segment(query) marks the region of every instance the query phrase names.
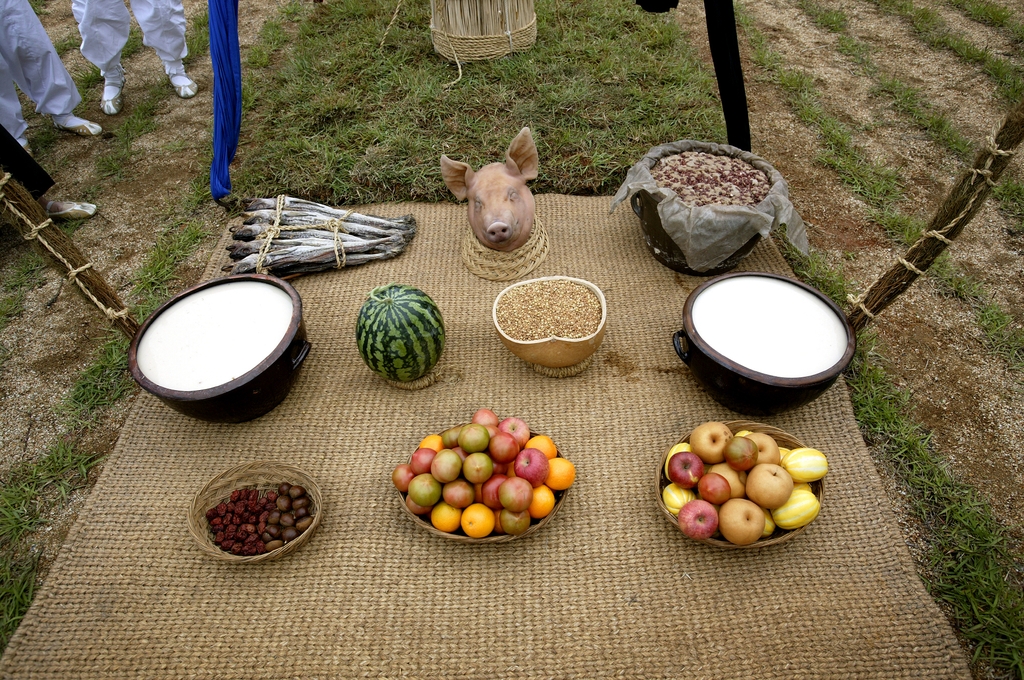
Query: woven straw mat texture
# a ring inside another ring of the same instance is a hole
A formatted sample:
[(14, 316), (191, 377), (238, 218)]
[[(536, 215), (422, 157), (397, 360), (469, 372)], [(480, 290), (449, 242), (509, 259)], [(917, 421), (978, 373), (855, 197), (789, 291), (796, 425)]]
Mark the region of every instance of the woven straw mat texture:
[[(5, 678), (792, 678), (796, 677), (969, 678), (967, 663), (946, 620), (919, 580), (858, 429), (842, 382), (807, 407), (765, 420), (827, 453), (831, 465), (823, 510), (806, 532), (783, 545), (754, 550), (723, 550), (690, 541), (661, 516), (655, 497), (654, 472), (665, 449), (702, 421), (738, 417), (705, 396), (671, 347), (687, 294), (703, 280), (679, 275), (657, 263), (645, 249), (638, 222), (627, 208), (608, 215), (609, 199), (543, 195), (536, 202), (551, 239), (551, 254), (531, 276), (571, 275), (600, 285), (608, 301), (608, 333), (590, 368), (574, 379), (544, 378), (503, 348), (490, 321), (492, 301), (507, 284), (482, 280), (465, 271), (458, 254), (466, 219), (464, 205), (372, 205), (361, 210), (382, 215), (415, 214), (420, 230), (405, 253), (393, 260), (296, 279), (312, 350), (289, 397), (270, 414), (247, 424), (211, 424), (188, 419), (145, 393), (139, 396), (109, 460), (39, 593), (5, 652), (0, 671)], [(548, 433), (577, 468), (577, 481), (556, 518), (537, 534), (502, 545), (467, 545), (430, 535), (402, 510), (390, 480), (391, 468), (407, 459), (423, 436), (465, 422), (481, 407), (524, 418), (534, 431)], [(323, 524), (306, 545), (286, 558), (257, 565), (230, 565), (205, 557), (190, 541), (185, 519), (191, 498), (208, 479), (226, 468), (256, 459), (287, 461), (312, 473), (324, 491)], [(439, 367), (445, 377), (426, 390), (406, 391), (387, 386), (364, 366), (353, 340), (357, 313), (369, 289), (390, 281), (414, 285), (435, 298), (445, 318), (448, 342)], [(762, 243), (741, 268), (787, 273), (785, 262), (770, 243)], [(207, 272), (216, 276), (227, 258), (218, 250)]]

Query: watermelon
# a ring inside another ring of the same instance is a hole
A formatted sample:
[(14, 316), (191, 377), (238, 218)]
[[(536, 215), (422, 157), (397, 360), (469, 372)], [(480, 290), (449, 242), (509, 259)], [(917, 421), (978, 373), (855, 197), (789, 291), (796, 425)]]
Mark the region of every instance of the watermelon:
[(386, 379), (401, 382), (413, 381), (427, 374), (436, 364), (445, 346), (445, 328), (440, 310), (429, 296), (415, 287), (393, 283), (375, 288), (370, 292), (359, 313), (356, 328), (357, 347), (362, 358), (370, 369)]

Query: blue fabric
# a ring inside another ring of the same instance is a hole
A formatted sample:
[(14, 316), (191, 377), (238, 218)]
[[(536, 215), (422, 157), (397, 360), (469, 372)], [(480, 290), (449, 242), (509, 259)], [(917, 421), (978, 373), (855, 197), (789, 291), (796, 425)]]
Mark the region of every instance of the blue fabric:
[(236, 153), (240, 133), (242, 100), (242, 87), (239, 42), (238, 37), (238, 0), (208, 0), (210, 51), (214, 77), (214, 112), (213, 157), (210, 172), (210, 189), (214, 199), (222, 198), (231, 192), (229, 167)]

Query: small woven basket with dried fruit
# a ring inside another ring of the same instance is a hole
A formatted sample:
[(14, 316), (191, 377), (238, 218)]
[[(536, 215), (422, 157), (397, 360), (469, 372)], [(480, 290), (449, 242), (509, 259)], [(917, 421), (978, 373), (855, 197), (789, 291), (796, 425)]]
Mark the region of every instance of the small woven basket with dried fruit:
[(291, 554), (306, 542), (321, 523), (323, 500), (319, 486), (311, 476), (297, 467), (280, 463), (257, 461), (225, 470), (210, 480), (193, 498), (188, 515), (188, 529), (195, 542), (203, 552), (219, 560), (233, 563), (250, 564), (279, 558)]

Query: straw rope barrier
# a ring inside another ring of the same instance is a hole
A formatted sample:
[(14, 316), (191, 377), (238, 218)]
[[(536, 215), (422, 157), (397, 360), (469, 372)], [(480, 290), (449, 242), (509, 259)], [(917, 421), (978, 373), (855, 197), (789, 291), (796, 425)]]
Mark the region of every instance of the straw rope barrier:
[(532, 271), (546, 259), (549, 251), (549, 240), (546, 230), (539, 218), (535, 218), (529, 239), (522, 247), (509, 252), (497, 251), (486, 247), (478, 240), (472, 230), (467, 230), (464, 235), (461, 247), (461, 256), (464, 264), (469, 271), (480, 278), (492, 281), (511, 281), (522, 277)]
[(953, 241), (974, 217), (1010, 161), (1016, 148), (1024, 138), (1024, 101), (1020, 101), (1007, 115), (999, 126), (988, 136), (984, 147), (977, 155), (972, 167), (961, 175), (933, 216), (927, 228), (914, 245), (883, 274), (861, 296), (850, 295), (848, 299), (853, 308), (847, 317), (854, 330), (858, 331), (873, 319), (930, 267), (935, 260)]
[(55, 228), (43, 209), (31, 195), (8, 172), (0, 180), (0, 202), (4, 213), (10, 216), (10, 221), (26, 240), (38, 242), (47, 253), (67, 270), (67, 278), (75, 283), (86, 297), (118, 328), (129, 338), (133, 338), (138, 328), (138, 324), (117, 294), (107, 283), (101, 274), (95, 270), (92, 262), (88, 261), (64, 232)]
[(557, 378), (562, 378), (575, 377), (580, 375), (592, 365), (594, 356), (592, 355), (578, 363), (570, 366), (553, 368), (533, 363), (529, 363), (535, 372), (546, 377)]

